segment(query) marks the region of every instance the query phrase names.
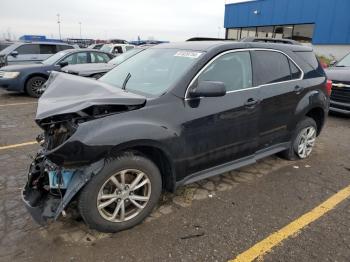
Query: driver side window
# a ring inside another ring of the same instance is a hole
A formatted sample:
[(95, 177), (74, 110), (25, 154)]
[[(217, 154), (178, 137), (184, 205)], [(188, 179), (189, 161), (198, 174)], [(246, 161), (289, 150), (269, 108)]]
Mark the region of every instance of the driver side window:
[(252, 73), (250, 53), (248, 52), (232, 52), (234, 53), (229, 53), (222, 56), (217, 59), (212, 63), (202, 72), (198, 78), (198, 81), (216, 81), (225, 83), (226, 91), (234, 91), (252, 87)]

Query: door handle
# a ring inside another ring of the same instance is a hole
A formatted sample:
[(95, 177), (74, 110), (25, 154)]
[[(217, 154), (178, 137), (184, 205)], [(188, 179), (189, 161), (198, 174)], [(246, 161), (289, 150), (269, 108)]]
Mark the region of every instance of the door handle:
[(258, 104), (259, 102), (260, 101), (252, 98), (249, 98), (244, 105), (247, 107), (251, 108)]
[(300, 94), (304, 89), (304, 87), (297, 85), (297, 87), (296, 85), (294, 89), (297, 94)]

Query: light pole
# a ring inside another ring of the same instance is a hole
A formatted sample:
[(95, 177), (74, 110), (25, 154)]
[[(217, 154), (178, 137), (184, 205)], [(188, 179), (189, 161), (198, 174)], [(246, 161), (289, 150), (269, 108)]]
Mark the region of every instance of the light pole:
[(80, 31), (80, 39), (82, 39), (81, 28), (82, 23), (80, 22), (79, 21)]
[(61, 33), (60, 22), (61, 24), (60, 19), (60, 14), (57, 14), (57, 20), (59, 32), (59, 38), (61, 41)]

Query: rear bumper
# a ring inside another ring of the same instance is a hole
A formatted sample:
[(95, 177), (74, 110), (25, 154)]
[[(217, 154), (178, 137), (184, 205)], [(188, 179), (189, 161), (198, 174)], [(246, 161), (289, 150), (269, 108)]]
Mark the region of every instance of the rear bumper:
[(346, 103), (338, 102), (331, 100), (330, 103), (330, 110), (331, 112), (335, 112), (343, 114), (350, 115), (350, 103)]
[(6, 90), (11, 91), (23, 92), (23, 89), (20, 83), (20, 82), (19, 78), (9, 79), (0, 78), (0, 88), (2, 88)]

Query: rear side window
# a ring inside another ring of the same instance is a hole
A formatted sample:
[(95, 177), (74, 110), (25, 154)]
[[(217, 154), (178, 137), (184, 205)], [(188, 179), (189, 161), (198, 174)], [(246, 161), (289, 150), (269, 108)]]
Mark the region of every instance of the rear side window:
[(295, 52), (298, 56), (302, 58), (302, 59), (314, 69), (317, 69), (319, 66), (318, 60), (313, 52), (307, 52), (303, 51), (305, 52)]
[(250, 53), (248, 52), (232, 52), (234, 53), (229, 53), (222, 56), (217, 59), (212, 63), (202, 72), (198, 78), (198, 81), (218, 81), (224, 83), (227, 91), (233, 91), (247, 88), (252, 87), (252, 73)]
[(104, 53), (91, 52), (90, 54), (91, 56), (91, 63), (107, 63), (110, 59), (108, 55)]
[(55, 54), (57, 52), (56, 49), (56, 45), (49, 45), (41, 44), (40, 47), (40, 54)]
[(291, 80), (291, 73), (290, 69), (289, 60), (284, 54), (278, 52), (270, 51), (252, 51), (253, 57), (254, 79), (254, 84), (255, 86), (274, 83)]
[(292, 80), (299, 79), (301, 77), (302, 73), (296, 65), (290, 60), (289, 61), (291, 74), (291, 78)]
[(29, 54), (40, 54), (40, 52), (39, 45), (37, 44), (26, 44), (24, 45), (23, 45), (19, 47), (15, 50), (16, 52), (17, 50), (18, 54), (22, 55)]

